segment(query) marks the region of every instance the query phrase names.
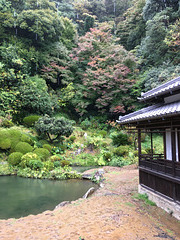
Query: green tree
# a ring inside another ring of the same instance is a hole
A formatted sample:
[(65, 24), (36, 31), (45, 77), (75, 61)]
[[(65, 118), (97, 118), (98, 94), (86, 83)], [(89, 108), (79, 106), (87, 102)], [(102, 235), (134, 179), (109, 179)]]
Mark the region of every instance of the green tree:
[(73, 122), (67, 119), (63, 118), (64, 117), (58, 118), (50, 117), (46, 115), (38, 120), (35, 125), (36, 131), (37, 129), (38, 134), (42, 135), (42, 134), (46, 136), (51, 142), (57, 139), (59, 139), (63, 136), (69, 137), (72, 134), (73, 130)]
[(78, 47), (74, 49), (74, 53), (72, 56), (76, 64), (78, 64), (78, 80), (74, 85), (76, 93), (72, 100), (77, 112), (81, 115), (92, 109), (101, 112), (107, 112), (115, 113), (124, 112), (133, 107), (131, 96), (129, 94), (134, 81), (130, 78), (131, 72), (135, 66), (133, 55), (129, 54), (122, 46), (118, 45), (108, 29), (108, 25), (100, 28), (95, 28), (79, 39)]
[(172, 8), (174, 12), (175, 11), (178, 11), (179, 5), (180, 0), (179, 2), (179, 0), (158, 0), (160, 1), (152, 0), (147, 0), (143, 10), (143, 16), (146, 21), (150, 20), (151, 19), (158, 13), (166, 9), (167, 8)]
[(146, 37), (145, 36), (145, 28), (146, 24), (144, 18), (143, 20), (142, 14), (143, 8), (145, 4), (145, 0), (134, 0), (132, 3), (132, 7), (128, 8), (128, 10), (123, 14), (123, 18), (119, 23), (117, 27), (117, 29), (116, 36), (120, 38), (120, 43), (128, 50), (134, 49), (135, 47), (141, 43), (142, 38)]

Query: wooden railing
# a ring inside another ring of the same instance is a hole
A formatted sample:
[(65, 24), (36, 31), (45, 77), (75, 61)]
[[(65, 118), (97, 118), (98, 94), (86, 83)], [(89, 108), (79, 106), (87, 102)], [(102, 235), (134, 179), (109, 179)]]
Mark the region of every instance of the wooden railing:
[(142, 154), (140, 155), (139, 166), (142, 167), (158, 172), (163, 173), (167, 175), (175, 177), (180, 178), (180, 162), (174, 162), (170, 160), (164, 159), (164, 155), (162, 154), (152, 154), (154, 155), (148, 154)]

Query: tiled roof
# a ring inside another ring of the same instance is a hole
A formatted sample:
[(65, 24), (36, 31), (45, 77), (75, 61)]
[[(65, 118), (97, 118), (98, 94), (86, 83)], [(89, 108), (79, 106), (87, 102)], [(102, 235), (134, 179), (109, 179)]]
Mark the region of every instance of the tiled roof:
[(119, 117), (119, 121), (116, 121), (121, 124), (131, 123), (139, 121), (147, 120), (152, 119), (157, 119), (163, 117), (179, 114), (180, 114), (180, 101), (178, 102), (176, 102), (168, 104), (158, 104), (145, 108), (142, 109), (133, 113), (131, 113), (122, 117)]
[(142, 101), (151, 99), (165, 94), (180, 89), (180, 77), (178, 77), (165, 83), (147, 92), (143, 93), (141, 93), (141, 98), (138, 98)]

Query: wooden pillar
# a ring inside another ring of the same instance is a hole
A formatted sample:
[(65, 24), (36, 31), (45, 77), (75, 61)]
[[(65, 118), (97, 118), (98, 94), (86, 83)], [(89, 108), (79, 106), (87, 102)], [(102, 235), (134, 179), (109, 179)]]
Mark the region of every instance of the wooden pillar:
[[(171, 140), (172, 144), (172, 174), (175, 178), (175, 170), (176, 154), (176, 136), (175, 129), (173, 128), (171, 128), (171, 138), (172, 142)], [(176, 190), (175, 183), (172, 183), (173, 191), (173, 199), (176, 200)]]
[(139, 160), (139, 164), (140, 166), (141, 154), (141, 129), (138, 129), (138, 154)]
[(163, 138), (164, 152), (164, 159), (166, 159), (166, 135), (165, 128), (163, 134)]
[(153, 133), (151, 131), (150, 135), (151, 139), (151, 152), (153, 158)]
[(171, 141), (172, 147), (171, 145), (172, 149), (172, 173), (174, 177), (175, 175), (175, 168), (176, 154), (176, 142), (175, 133), (175, 129), (171, 128)]

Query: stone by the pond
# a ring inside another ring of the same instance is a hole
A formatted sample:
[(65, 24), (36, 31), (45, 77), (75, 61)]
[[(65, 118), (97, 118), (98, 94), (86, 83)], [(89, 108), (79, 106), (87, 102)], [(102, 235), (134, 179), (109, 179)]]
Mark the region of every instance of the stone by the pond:
[(82, 178), (85, 179), (91, 179), (92, 178), (92, 174), (82, 174)]
[(55, 209), (62, 207), (71, 203), (71, 201), (64, 201), (62, 202), (55, 207)]
[(93, 192), (94, 194), (95, 188), (93, 187), (89, 189), (83, 197), (85, 199), (89, 197)]

